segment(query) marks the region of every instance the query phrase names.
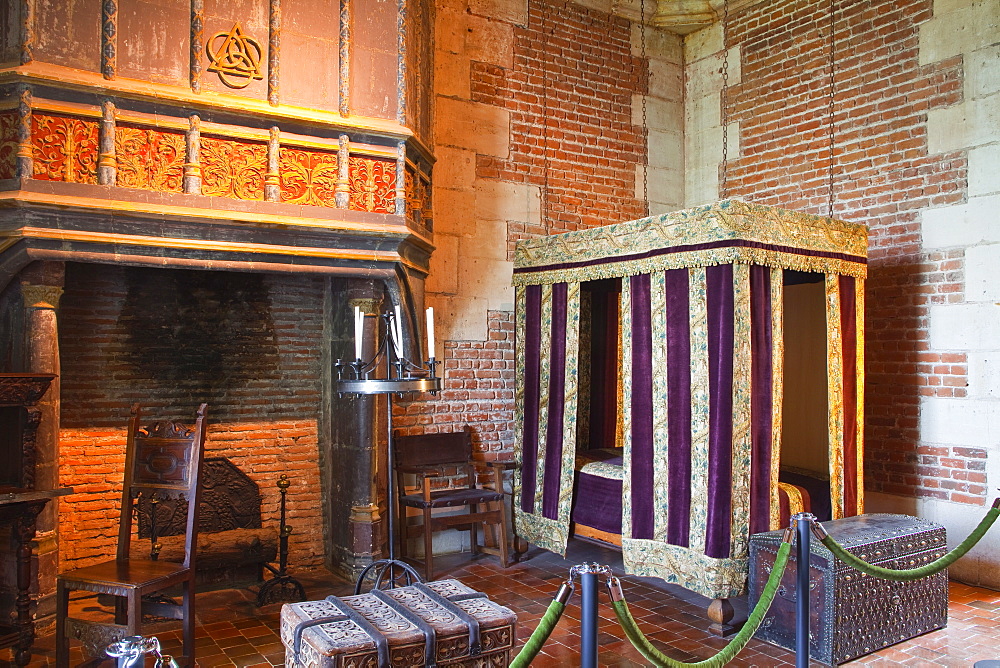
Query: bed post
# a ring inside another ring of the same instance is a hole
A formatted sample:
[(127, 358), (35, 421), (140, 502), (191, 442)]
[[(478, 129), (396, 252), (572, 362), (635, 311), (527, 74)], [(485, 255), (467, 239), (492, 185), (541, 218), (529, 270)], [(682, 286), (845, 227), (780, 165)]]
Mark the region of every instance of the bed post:
[(712, 600), (707, 609), (707, 616), (711, 622), (708, 630), (714, 635), (720, 637), (724, 637), (732, 634), (738, 631), (742, 624), (733, 624), (731, 623), (735, 615), (735, 610), (729, 598), (717, 598)]

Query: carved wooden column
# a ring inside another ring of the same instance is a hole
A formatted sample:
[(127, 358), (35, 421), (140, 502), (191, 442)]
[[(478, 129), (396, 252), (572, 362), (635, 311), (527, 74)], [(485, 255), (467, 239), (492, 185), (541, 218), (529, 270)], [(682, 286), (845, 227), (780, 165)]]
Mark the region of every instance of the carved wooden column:
[[(46, 373), (57, 374), (47, 392), (37, 404), (41, 420), (36, 436), (35, 490), (51, 490), (59, 487), (58, 470), (58, 442), (60, 423), (60, 365), (57, 312), (64, 285), (64, 262), (34, 262), (20, 273), (21, 290), (25, 311), (25, 326), (27, 370), (32, 373)], [(39, 589), (39, 617), (54, 611), (55, 578), (58, 572), (58, 504), (53, 502), (40, 515), (36, 525)]]

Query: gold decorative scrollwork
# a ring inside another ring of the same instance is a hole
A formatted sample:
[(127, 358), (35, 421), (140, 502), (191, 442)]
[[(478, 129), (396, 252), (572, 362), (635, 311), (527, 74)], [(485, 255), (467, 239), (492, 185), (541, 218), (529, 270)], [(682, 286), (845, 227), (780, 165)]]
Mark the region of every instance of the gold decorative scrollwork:
[(266, 160), (267, 148), (265, 144), (207, 137), (202, 137), (200, 153), (203, 178), (202, 194), (207, 195), (228, 197), (236, 199), (263, 200), (263, 188), (266, 169)]
[(416, 176), (414, 170), (407, 168), (404, 173), (404, 188), (406, 203), (406, 214), (408, 219), (415, 222), (417, 219), (417, 214), (422, 211), (423, 207), (422, 198), (423, 200), (422, 183)]
[(240, 89), (247, 87), (253, 80), (263, 79), (260, 68), (262, 49), (258, 41), (244, 34), (239, 23), (235, 23), (230, 32), (218, 32), (210, 38), (207, 45), (206, 52), (211, 63), (207, 71), (218, 73), (222, 83), (231, 88)]
[(338, 157), (336, 153), (285, 148), (281, 148), (279, 154), (280, 158), (281, 201), (289, 203), (331, 207), (336, 207), (335, 194), (338, 177)]
[(18, 119), (16, 113), (0, 114), (0, 179), (10, 179), (16, 176), (16, 156), (18, 148)]
[(185, 139), (183, 134), (120, 125), (116, 127), (115, 140), (117, 167), (117, 185), (122, 187), (137, 188), (157, 191), (182, 192), (183, 167), (185, 159)]
[(388, 160), (351, 156), (349, 162), (350, 202), (350, 209), (378, 213), (395, 213), (396, 162)]
[(34, 168), (34, 179), (87, 183), (97, 184), (96, 172), (99, 149), (99, 126), (97, 122), (73, 117), (33, 114), (33, 128), (32, 137)]

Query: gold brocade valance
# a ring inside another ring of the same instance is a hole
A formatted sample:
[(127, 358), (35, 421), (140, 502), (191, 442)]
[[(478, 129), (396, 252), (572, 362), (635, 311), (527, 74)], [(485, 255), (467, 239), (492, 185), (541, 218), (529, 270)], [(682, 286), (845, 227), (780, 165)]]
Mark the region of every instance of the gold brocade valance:
[(735, 200), (726, 200), (712, 204), (624, 223), (521, 241), (515, 251), (513, 283), (517, 285), (575, 282), (649, 273), (674, 268), (738, 263), (866, 278), (867, 271), (867, 226)]

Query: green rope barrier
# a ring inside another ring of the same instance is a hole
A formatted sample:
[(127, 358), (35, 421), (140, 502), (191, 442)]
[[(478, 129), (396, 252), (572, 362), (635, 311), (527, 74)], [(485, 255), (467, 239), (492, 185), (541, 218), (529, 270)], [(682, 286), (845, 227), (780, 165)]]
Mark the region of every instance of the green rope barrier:
[(510, 663), (510, 668), (526, 668), (535, 657), (550, 635), (560, 618), (565, 608), (567, 596), (561, 601), (563, 589), (558, 593), (550, 603), (545, 613), (529, 639)]
[(816, 536), (835, 556), (857, 570), (875, 577), (899, 582), (912, 581), (935, 574), (947, 568), (955, 561), (966, 554), (985, 534), (992, 526), (1000, 515), (1000, 497), (998, 497), (989, 511), (973, 532), (958, 546), (935, 561), (916, 568), (897, 570), (873, 565), (848, 552), (841, 546), (817, 523), (813, 525)]
[(791, 533), (786, 531), (786, 539), (780, 544), (773, 568), (760, 599), (740, 631), (727, 645), (714, 656), (702, 661), (691, 663), (674, 660), (660, 652), (642, 633), (629, 611), (625, 599), (612, 595), (612, 605), (620, 624), (631, 642), (640, 653), (657, 667), (666, 668), (715, 668), (726, 665), (744, 648), (758, 628), (771, 604), (778, 588), (788, 560), (791, 547)]

